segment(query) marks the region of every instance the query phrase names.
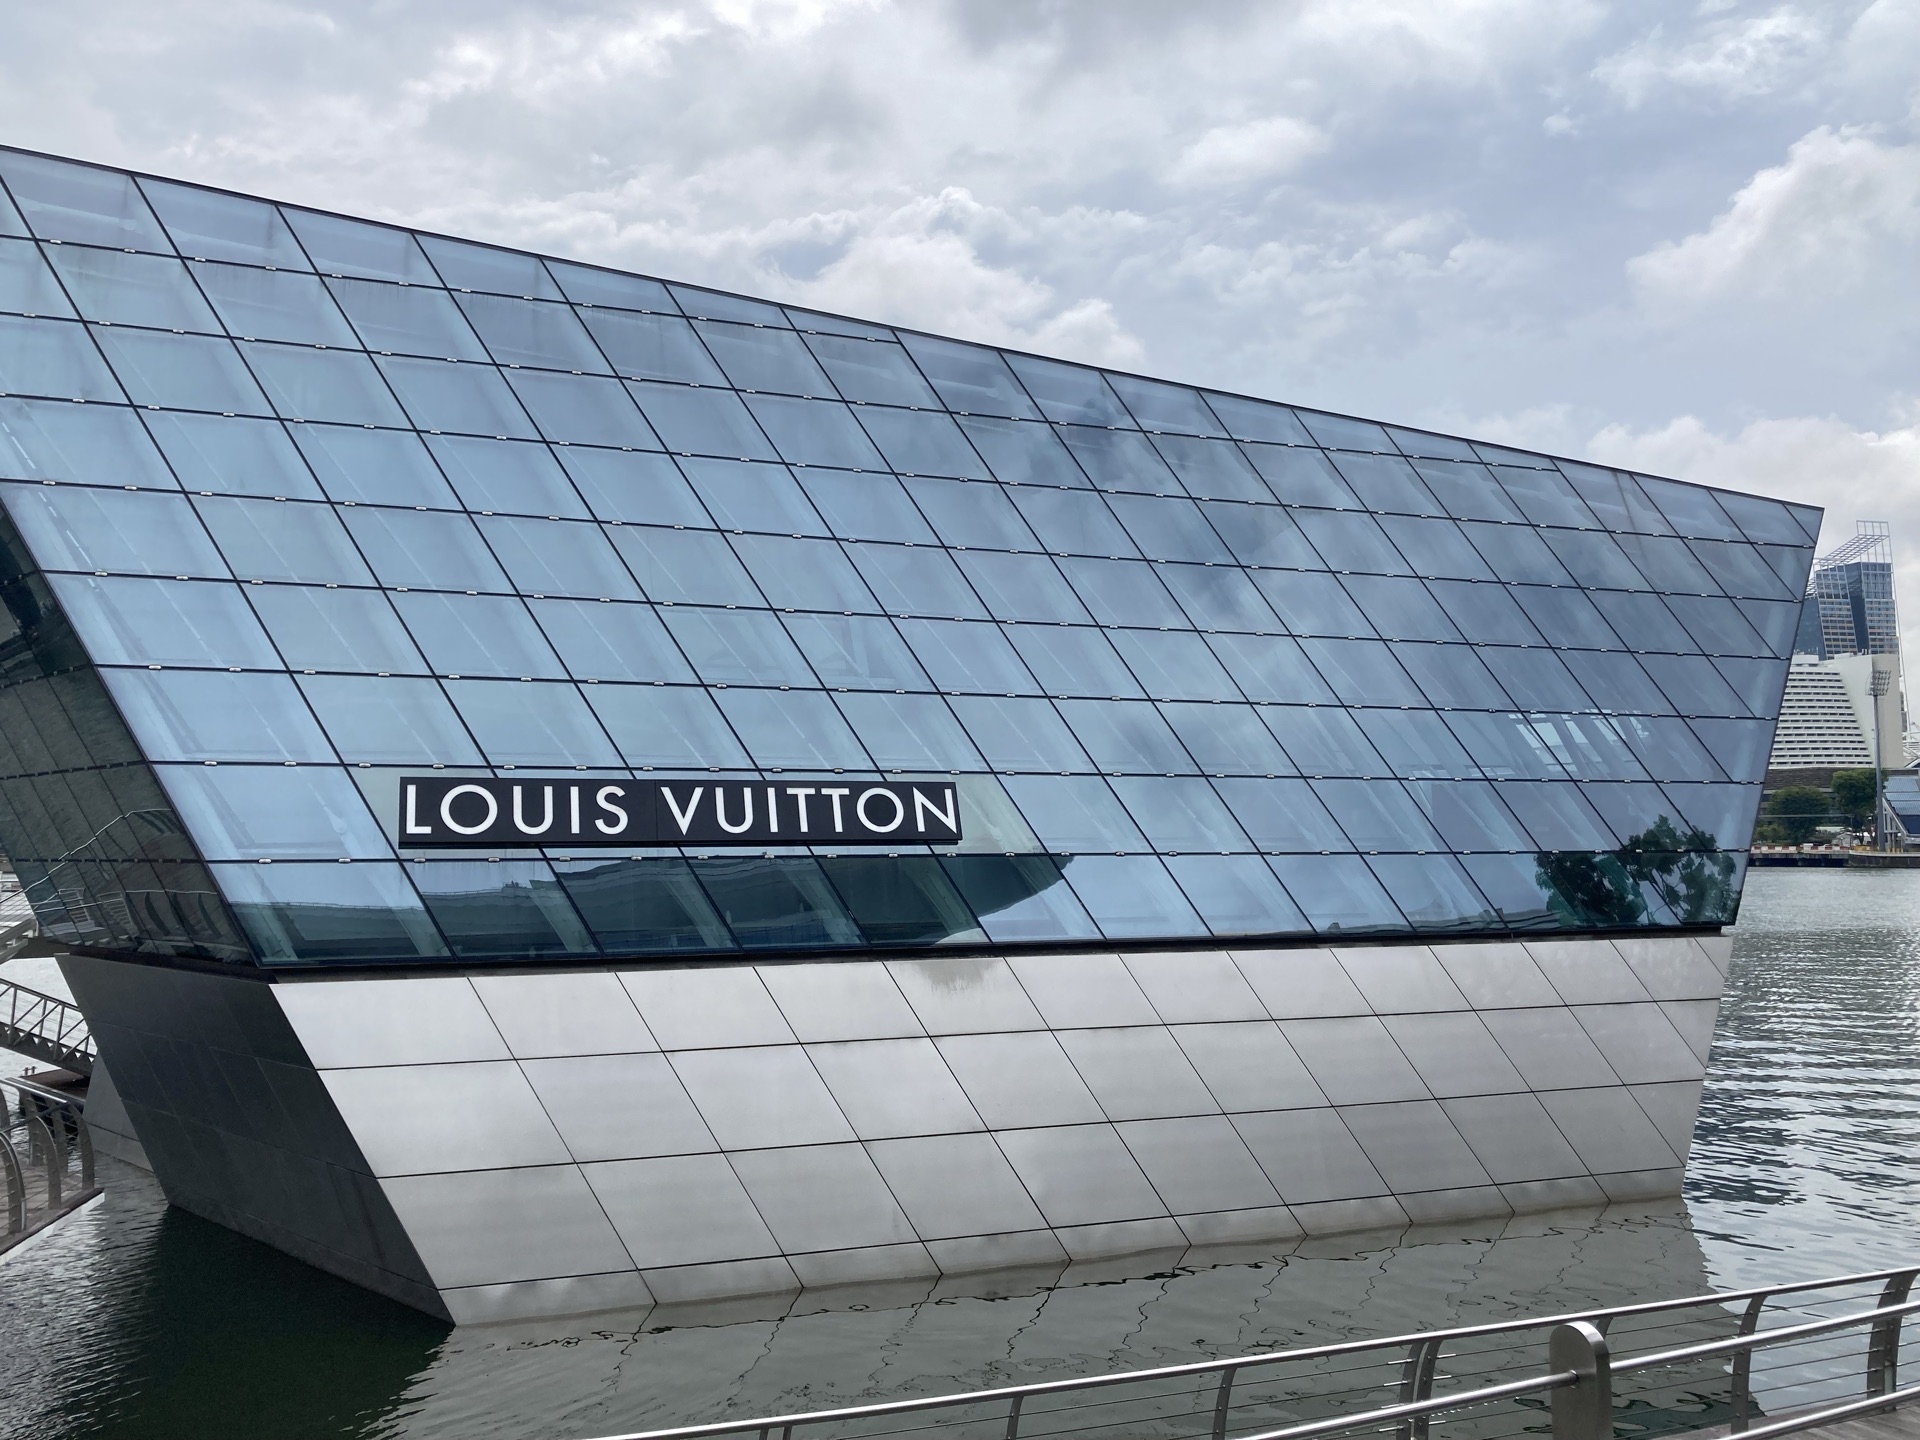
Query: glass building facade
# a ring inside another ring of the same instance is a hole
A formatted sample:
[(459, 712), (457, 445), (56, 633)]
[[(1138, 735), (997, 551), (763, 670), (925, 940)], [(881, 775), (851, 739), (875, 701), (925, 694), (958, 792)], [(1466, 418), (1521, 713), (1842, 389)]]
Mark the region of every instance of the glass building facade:
[[(0, 545), (7, 609), (0, 692), (0, 838), (50, 935), (77, 947), (283, 966), (881, 952), (919, 946), (1027, 947), (1647, 929), (1731, 921), (1820, 518), (1815, 509), (1036, 357), (6, 149), (0, 152)], [(959, 786), (964, 839), (914, 848), (408, 850), (399, 824), (400, 776), (430, 774), (615, 783), (939, 779)]]

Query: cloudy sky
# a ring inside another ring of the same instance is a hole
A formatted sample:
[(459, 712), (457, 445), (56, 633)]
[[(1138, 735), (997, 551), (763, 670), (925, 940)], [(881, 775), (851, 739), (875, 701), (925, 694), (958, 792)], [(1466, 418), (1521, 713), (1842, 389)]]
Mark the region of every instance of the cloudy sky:
[(1920, 594), (1920, 0), (1797, 0), (1784, 4), (1485, 0), (96, 0), (84, 7), (11, 5), (0, 11), (0, 137), (9, 142), (1232, 389), (1536, 446), (1825, 504), (1830, 546), (1866, 517), (1894, 520), (1909, 611)]

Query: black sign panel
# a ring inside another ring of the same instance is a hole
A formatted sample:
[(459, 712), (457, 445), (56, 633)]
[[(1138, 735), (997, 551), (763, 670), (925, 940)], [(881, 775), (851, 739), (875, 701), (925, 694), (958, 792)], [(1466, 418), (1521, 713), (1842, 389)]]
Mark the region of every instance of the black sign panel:
[(886, 782), (832, 779), (733, 782), (408, 776), (400, 780), (399, 844), (403, 848), (434, 847), (751, 846), (819, 844), (950, 844), (962, 839), (957, 786), (943, 781)]

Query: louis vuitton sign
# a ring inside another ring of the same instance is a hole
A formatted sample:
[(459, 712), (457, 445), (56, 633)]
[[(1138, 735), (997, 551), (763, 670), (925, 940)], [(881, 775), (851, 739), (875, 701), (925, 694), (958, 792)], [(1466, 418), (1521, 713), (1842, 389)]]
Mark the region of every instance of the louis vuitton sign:
[(943, 781), (879, 782), (836, 777), (806, 780), (705, 782), (693, 781), (408, 776), (400, 778), (398, 837), (400, 847), (756, 846), (823, 844), (951, 844), (962, 839), (957, 786)]

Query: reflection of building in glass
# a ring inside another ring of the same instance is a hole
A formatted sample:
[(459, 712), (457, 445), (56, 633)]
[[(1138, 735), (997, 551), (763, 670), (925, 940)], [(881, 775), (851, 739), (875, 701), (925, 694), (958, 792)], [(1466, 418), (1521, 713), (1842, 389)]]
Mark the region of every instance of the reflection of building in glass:
[[(0, 646), (0, 832), (49, 934), (87, 951), (67, 965), (138, 1138), (178, 1202), (425, 1308), (460, 1315), (532, 1313), (1662, 1193), (1678, 1188), (1742, 870), (1819, 515), (1804, 507), (1035, 357), (92, 167), (0, 150), (0, 549), (12, 629)], [(713, 812), (698, 844), (630, 843), (642, 800), (653, 824)], [(961, 839), (929, 841), (914, 783), (935, 808), (957, 789)]]
[(1884, 781), (1883, 798), (1883, 829), (1889, 848), (1905, 849), (1920, 846), (1920, 775), (1904, 773), (1887, 776)]
[[(1877, 728), (1881, 766), (1896, 767), (1907, 764), (1898, 618), (1895, 600), (1890, 527), (1886, 522), (1862, 521), (1854, 538), (1815, 562), (1795, 642), (1796, 661), (1789, 678), (1769, 769), (1786, 770), (1844, 764), (1873, 765), (1872, 747)], [(1845, 753), (1858, 759), (1822, 761), (1811, 756)], [(1874, 672), (1885, 674), (1877, 701), (1872, 693)], [(1844, 707), (1836, 702), (1840, 690), (1848, 697)]]

